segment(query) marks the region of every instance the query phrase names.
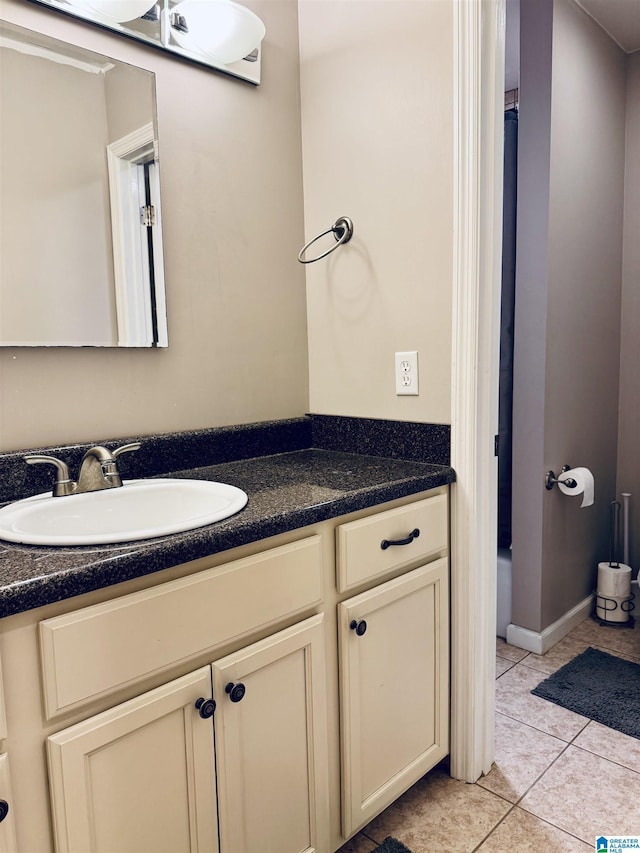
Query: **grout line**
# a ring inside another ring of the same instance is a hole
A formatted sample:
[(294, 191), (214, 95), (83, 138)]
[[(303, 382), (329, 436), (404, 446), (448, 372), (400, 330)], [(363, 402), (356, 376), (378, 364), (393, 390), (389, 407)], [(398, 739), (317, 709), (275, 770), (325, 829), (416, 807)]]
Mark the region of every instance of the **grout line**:
[(510, 807), (508, 810), (496, 824), (492, 828), (487, 834), (473, 849), (470, 853), (476, 853), (481, 847), (490, 837), (512, 812), (516, 808), (516, 804), (510, 802)]
[(559, 735), (547, 731), (529, 723), (525, 723), (524, 721), (501, 710), (496, 710), (497, 713), (512, 720), (528, 727), (536, 731), (554, 738), (564, 743), (569, 744), (583, 731), (591, 720), (585, 717), (585, 724), (576, 735), (572, 736), (571, 740), (567, 740)]
[(592, 849), (591, 844), (568, 830), (553, 823), (551, 821), (525, 809), (521, 808), (520, 810), (543, 823), (559, 831), (585, 845)]
[(516, 661), (510, 658), (507, 658), (500, 655), (496, 653), (496, 659), (508, 663), (512, 665), (515, 665), (521, 661)]
[(490, 837), (512, 812), (516, 809), (526, 813), (539, 820), (571, 836), (584, 843), (583, 839), (578, 838), (570, 833), (566, 832), (565, 828), (559, 827), (547, 820), (521, 807), (520, 804), (524, 798), (564, 753), (568, 749), (572, 742), (562, 742), (565, 744), (561, 751), (529, 786), (525, 791), (515, 802), (508, 800), (501, 795), (491, 791), (505, 801), (509, 803), (511, 807), (500, 820), (474, 849), (470, 853), (475, 853)]
[(558, 760), (567, 750), (572, 745), (572, 741), (568, 742), (564, 742), (565, 745), (555, 758), (553, 758), (549, 764), (529, 786), (523, 794), (519, 798), (516, 803), (517, 806), (531, 791)]
[(592, 648), (605, 652), (613, 656), (619, 657), (624, 660), (629, 660), (632, 662), (640, 663), (640, 658), (629, 655), (626, 650), (614, 649), (610, 647), (598, 645), (594, 643), (590, 644)]
[(497, 675), (495, 680), (497, 681), (509, 672), (514, 667), (509, 667), (503, 672), (498, 675)]
[[(637, 770), (628, 766), (629, 765), (622, 764), (618, 761), (614, 759), (606, 757), (585, 747), (575, 743), (572, 741), (570, 745), (576, 749), (584, 752), (601, 760), (615, 765), (640, 777), (640, 769)], [(618, 731), (614, 729), (610, 729), (610, 731)], [(618, 734), (624, 735), (624, 733), (618, 732)]]
[(514, 660), (514, 659), (501, 654), (497, 649), (496, 651), (495, 656), (515, 664), (520, 663), (524, 660), (529, 657), (531, 653), (527, 652), (520, 658), (518, 660)]
[[(571, 739), (573, 740), (566, 740), (559, 736), (538, 728), (530, 723), (524, 722), (523, 720), (513, 717), (502, 711), (496, 710), (496, 715), (500, 715), (527, 727), (533, 731), (537, 732), (552, 738), (568, 745), (583, 731), (586, 726)], [(588, 720), (587, 724), (592, 721)]]

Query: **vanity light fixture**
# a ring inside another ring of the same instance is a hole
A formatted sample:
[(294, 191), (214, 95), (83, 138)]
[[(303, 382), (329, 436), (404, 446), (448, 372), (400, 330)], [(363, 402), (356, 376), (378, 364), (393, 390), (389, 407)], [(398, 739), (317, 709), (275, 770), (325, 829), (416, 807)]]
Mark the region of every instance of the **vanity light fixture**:
[(29, 0), (35, 3), (52, 8), (124, 35), (158, 49), (256, 84), (260, 83), (262, 42), (266, 34), (266, 27), (258, 15), (236, 0)]
[(181, 47), (225, 65), (250, 57), (255, 54), (266, 33), (265, 25), (257, 15), (244, 6), (231, 0), (183, 0), (172, 7), (170, 14), (171, 35)]

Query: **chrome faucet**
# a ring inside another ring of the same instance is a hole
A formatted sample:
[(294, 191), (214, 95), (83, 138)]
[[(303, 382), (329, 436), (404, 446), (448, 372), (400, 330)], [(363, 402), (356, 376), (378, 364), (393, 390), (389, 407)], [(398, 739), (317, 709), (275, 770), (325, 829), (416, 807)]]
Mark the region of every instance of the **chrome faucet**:
[(137, 450), (141, 447), (141, 442), (132, 442), (111, 451), (100, 445), (92, 447), (84, 454), (81, 464), (77, 482), (71, 480), (68, 465), (54, 456), (40, 455), (31, 455), (23, 457), (28, 464), (53, 464), (56, 469), (56, 477), (53, 487), (53, 497), (62, 496), (119, 487), (123, 485), (116, 463), (117, 457), (123, 453)]
[(83, 457), (80, 468), (76, 491), (78, 493), (94, 491), (122, 486), (122, 481), (116, 465), (116, 458), (118, 451), (111, 452), (104, 447), (98, 445), (87, 450)]

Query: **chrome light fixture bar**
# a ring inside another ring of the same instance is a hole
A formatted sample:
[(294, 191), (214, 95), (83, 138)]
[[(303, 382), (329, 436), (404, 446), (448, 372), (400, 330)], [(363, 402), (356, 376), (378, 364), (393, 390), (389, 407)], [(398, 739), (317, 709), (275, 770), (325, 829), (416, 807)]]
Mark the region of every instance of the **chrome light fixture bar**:
[(255, 13), (235, 0), (159, 0), (155, 3), (151, 0), (31, 0), (36, 3), (90, 22), (176, 55), (256, 84), (260, 83), (261, 65), (261, 45), (266, 33), (265, 25)]

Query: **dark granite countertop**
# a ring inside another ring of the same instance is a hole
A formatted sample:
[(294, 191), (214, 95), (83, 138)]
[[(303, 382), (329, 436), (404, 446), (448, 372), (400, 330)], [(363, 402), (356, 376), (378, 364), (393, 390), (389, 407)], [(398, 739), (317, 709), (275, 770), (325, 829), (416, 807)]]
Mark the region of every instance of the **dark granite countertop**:
[(321, 449), (307, 448), (168, 473), (161, 476), (184, 477), (225, 482), (242, 488), (250, 497), (247, 506), (233, 517), (192, 531), (143, 541), (118, 545), (83, 547), (41, 547), (0, 543), (0, 618), (174, 566), (332, 518), (453, 482), (456, 476), (449, 466)]

